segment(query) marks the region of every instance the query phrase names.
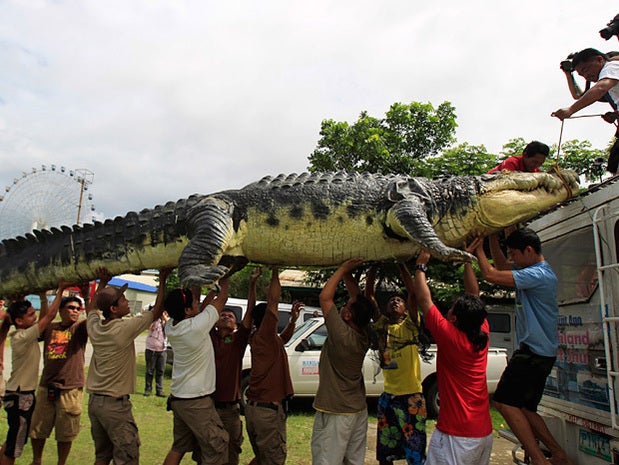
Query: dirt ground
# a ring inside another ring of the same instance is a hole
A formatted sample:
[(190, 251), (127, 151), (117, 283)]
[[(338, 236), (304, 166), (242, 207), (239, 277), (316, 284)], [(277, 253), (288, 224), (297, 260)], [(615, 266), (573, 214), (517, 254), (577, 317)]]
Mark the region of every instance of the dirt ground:
[[(492, 465), (511, 465), (514, 463), (512, 457), (512, 451), (514, 444), (506, 439), (502, 438), (495, 433), (491, 458), (490, 463)], [(378, 463), (375, 458), (376, 442), (376, 422), (370, 422), (368, 429), (367, 450), (364, 465), (377, 465)], [(401, 465), (406, 465), (406, 460), (393, 462), (394, 464)], [(428, 427), (428, 441), (430, 437), (433, 429), (434, 428)]]

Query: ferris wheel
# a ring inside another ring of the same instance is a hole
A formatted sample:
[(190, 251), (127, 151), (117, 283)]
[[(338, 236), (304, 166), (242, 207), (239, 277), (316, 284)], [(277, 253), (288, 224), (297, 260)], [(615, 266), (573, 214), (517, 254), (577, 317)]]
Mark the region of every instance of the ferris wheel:
[(12, 185), (6, 186), (4, 196), (0, 195), (0, 240), (20, 236), (37, 229), (48, 229), (65, 225), (92, 223), (95, 219), (95, 208), (92, 202), (93, 198), (88, 189), (94, 177), (94, 172), (84, 169), (68, 170), (64, 167), (42, 165), (40, 169), (34, 168), (29, 172), (23, 172), (21, 178), (14, 178)]

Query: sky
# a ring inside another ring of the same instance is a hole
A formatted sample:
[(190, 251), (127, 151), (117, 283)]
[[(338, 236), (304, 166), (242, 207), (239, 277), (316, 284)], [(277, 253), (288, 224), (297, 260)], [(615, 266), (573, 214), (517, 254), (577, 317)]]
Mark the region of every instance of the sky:
[[(619, 3), (609, 1), (537, 0), (437, 0), (432, 2), (345, 0), (184, 1), (180, 0), (54, 0), (0, 0), (0, 189), (33, 168), (51, 164), (95, 172), (90, 192), (100, 218), (112, 217), (197, 194), (239, 188), (266, 175), (306, 171), (324, 119), (354, 122), (363, 110), (380, 119), (394, 102), (429, 102), (436, 106), (447, 100), (455, 106), (457, 118), (457, 143), (480, 145), (497, 154), (508, 140), (517, 137), (557, 144), (561, 125), (550, 113), (573, 102), (558, 64), (570, 53), (591, 46), (604, 51), (619, 50), (616, 36), (606, 43), (597, 32), (619, 12)], [(613, 127), (595, 117), (565, 121), (563, 139), (590, 140), (595, 148), (604, 148), (614, 134)], [(597, 103), (580, 114), (600, 114), (611, 107)]]

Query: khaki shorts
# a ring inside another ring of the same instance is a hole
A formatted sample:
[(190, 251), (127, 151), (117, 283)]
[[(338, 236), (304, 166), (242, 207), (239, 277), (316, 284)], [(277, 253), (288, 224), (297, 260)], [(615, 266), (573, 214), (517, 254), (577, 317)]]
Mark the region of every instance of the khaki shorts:
[(228, 435), (215, 409), (213, 401), (209, 396), (189, 399), (172, 398), (171, 407), (174, 414), (173, 431), (174, 441), (172, 447), (174, 451), (181, 453), (194, 452), (193, 459), (204, 465), (220, 465), (228, 462)]
[(88, 412), (91, 423), (91, 432), (95, 447), (95, 457), (97, 462), (109, 463), (113, 458), (115, 465), (139, 465), (139, 451), (140, 441), (136, 424), (132, 412), (132, 405), (128, 395), (119, 398), (115, 398), (91, 393), (89, 399)]
[(260, 406), (253, 403), (249, 402), (245, 409), (247, 432), (254, 454), (261, 465), (285, 465), (287, 453), (286, 436), (286, 413), (281, 405), (269, 407)]
[(239, 456), (242, 450), (243, 436), (243, 425), (240, 416), (240, 408), (238, 403), (236, 404), (219, 407), (215, 408), (229, 436), (228, 453), (228, 464), (239, 465)]
[(360, 412), (348, 414), (333, 414), (316, 411), (313, 426), (311, 441), (312, 465), (347, 464), (363, 465), (365, 460), (368, 424), (368, 414), (367, 409)]
[(36, 395), (37, 399), (31, 425), (30, 437), (34, 439), (46, 439), (50, 437), (52, 429), (55, 429), (55, 440), (61, 442), (72, 442), (78, 436), (80, 429), (80, 419), (82, 411), (82, 405), (83, 393), (82, 389), (76, 389), (60, 391), (60, 397), (55, 401), (49, 401), (47, 397), (47, 388), (39, 386)]

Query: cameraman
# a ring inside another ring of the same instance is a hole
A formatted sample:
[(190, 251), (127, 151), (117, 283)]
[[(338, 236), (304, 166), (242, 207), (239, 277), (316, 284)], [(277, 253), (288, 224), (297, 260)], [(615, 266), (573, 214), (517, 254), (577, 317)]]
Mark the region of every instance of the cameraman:
[[(609, 59), (607, 55), (595, 49), (587, 48), (575, 54), (572, 59), (572, 68), (589, 82), (596, 82), (593, 86), (583, 93), (576, 83), (570, 69), (562, 63), (562, 68), (567, 76), (569, 89), (573, 97), (577, 99), (571, 106), (554, 111), (551, 115), (563, 120), (580, 110), (600, 100), (606, 100), (606, 93), (610, 98), (611, 104), (615, 110), (619, 102), (619, 61)], [(615, 135), (616, 140), (610, 151), (607, 170), (613, 174), (617, 174), (619, 163), (619, 129)], [(602, 118), (612, 124), (617, 118), (617, 111), (606, 113)]]

